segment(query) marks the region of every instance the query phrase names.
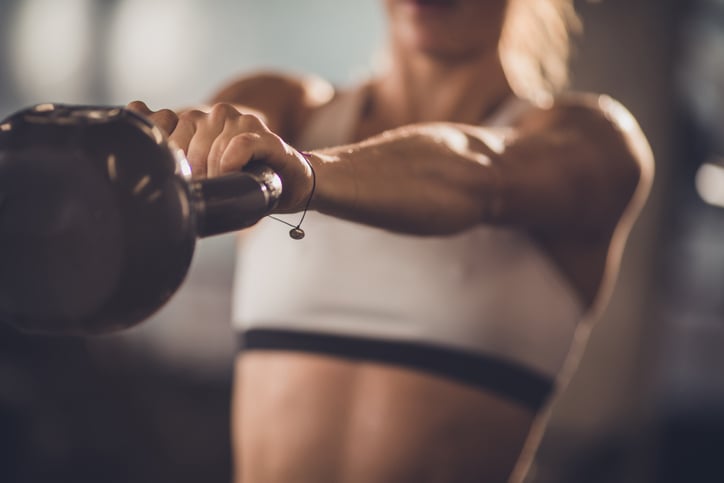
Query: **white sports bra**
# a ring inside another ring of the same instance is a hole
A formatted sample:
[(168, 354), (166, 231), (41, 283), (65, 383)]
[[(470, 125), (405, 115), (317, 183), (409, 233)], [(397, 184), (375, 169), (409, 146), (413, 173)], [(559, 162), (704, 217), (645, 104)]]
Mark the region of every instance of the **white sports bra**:
[[(239, 331), (242, 350), (280, 349), (318, 352), (335, 356), (397, 364), (447, 377), (493, 391), (527, 406), (538, 408), (547, 400), (570, 349), (584, 307), (578, 296), (550, 258), (523, 231), (482, 225), (449, 237), (424, 237), (399, 234), (315, 213), (308, 213), (303, 225), (307, 236), (301, 241), (289, 239), (285, 225), (267, 218), (240, 238), (232, 315), (235, 328)], [(300, 148), (311, 149), (348, 143), (361, 106), (362, 88), (339, 94), (332, 102), (318, 111), (301, 139)], [(501, 127), (509, 126), (531, 105), (515, 98), (507, 103), (483, 125)], [(287, 217), (289, 223), (297, 223), (299, 214)]]

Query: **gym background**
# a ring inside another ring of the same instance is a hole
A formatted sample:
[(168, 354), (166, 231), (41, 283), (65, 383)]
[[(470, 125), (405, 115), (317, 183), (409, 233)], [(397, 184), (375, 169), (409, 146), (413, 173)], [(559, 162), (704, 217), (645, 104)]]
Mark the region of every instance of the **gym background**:
[[(595, 328), (580, 370), (557, 404), (529, 483), (724, 482), (724, 468), (717, 462), (724, 445), (724, 0), (606, 0), (576, 2), (586, 34), (577, 40), (573, 69), (573, 88), (609, 93), (627, 105), (639, 120), (657, 155), (657, 176), (652, 196), (626, 250), (623, 272), (604, 318)], [(171, 303), (142, 326), (117, 336), (89, 339), (24, 337), (0, 325), (0, 481), (5, 483), (56, 482), (229, 482), (230, 460), (228, 423), (233, 337), (228, 325), (234, 236), (222, 236), (201, 242), (187, 282)], [(378, 1), (323, 0), (0, 0), (0, 118), (29, 104), (49, 101), (92, 104), (123, 104), (134, 99), (145, 99), (153, 108), (199, 104), (220, 84), (240, 73), (263, 68), (316, 73), (343, 86), (373, 71), (385, 30)]]

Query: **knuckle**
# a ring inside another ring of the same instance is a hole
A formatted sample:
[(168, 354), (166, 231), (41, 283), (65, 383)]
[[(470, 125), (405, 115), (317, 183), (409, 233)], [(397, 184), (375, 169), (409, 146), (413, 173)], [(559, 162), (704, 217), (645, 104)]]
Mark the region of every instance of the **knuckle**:
[(185, 111), (178, 115), (178, 124), (190, 124), (194, 126), (207, 115), (203, 112), (196, 109), (190, 109), (192, 110)]
[(158, 117), (164, 120), (174, 120), (178, 118), (177, 114), (173, 111), (169, 109), (160, 109), (156, 114)]
[(146, 114), (150, 113), (151, 111), (148, 107), (144, 102), (139, 100), (136, 100), (129, 103), (128, 103), (126, 107), (131, 110), (141, 113)]
[(214, 119), (221, 118), (222, 120), (235, 115), (238, 115), (238, 111), (234, 107), (227, 103), (216, 103), (210, 110), (210, 114)]
[(258, 116), (251, 114), (241, 114), (240, 119), (242, 125), (250, 129), (263, 129), (264, 125)]
[(179, 116), (179, 120), (186, 122), (191, 122), (193, 123), (199, 120), (205, 116), (205, 113), (199, 110), (195, 109), (191, 109), (183, 112)]
[(164, 129), (170, 132), (174, 130), (179, 120), (177, 114), (171, 110), (167, 109), (163, 109), (154, 114), (154, 121)]

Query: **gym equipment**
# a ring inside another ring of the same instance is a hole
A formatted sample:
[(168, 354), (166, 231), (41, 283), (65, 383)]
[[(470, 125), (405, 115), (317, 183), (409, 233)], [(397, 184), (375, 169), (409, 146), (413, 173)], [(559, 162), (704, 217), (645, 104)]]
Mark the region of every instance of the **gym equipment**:
[(279, 176), (263, 164), (254, 162), (244, 171), (210, 179), (192, 180), (190, 167), (183, 153), (170, 145), (161, 130), (141, 115), (118, 107), (42, 104), (18, 112), (0, 122), (0, 320), (22, 331), (51, 334), (100, 334), (125, 329), (146, 319), (169, 299), (183, 281), (191, 261), (197, 239), (249, 227), (274, 208), (283, 190)]

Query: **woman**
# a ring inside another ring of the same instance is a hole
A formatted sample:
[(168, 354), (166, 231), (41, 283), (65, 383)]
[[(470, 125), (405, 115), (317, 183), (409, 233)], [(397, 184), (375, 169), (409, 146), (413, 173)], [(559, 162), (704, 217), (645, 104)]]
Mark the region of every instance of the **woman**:
[(237, 358), (233, 425), (237, 482), (387, 482), (518, 481), (524, 470), (523, 447), (534, 448), (550, 397), (563, 385), (562, 374), (582, 342), (580, 321), (593, 315), (605, 300), (617, 271), (623, 244), (650, 187), (654, 163), (646, 141), (631, 114), (609, 97), (556, 95), (565, 82), (568, 25), (573, 11), (570, 0), (385, 0), (390, 32), (388, 69), (360, 87), (336, 93), (323, 81), (264, 74), (236, 80), (218, 93), (209, 110), (151, 112), (141, 103), (130, 104), (165, 128), (187, 155), (197, 176), (213, 176), (242, 169), (250, 160), (263, 160), (281, 175), (285, 191), (278, 210), (295, 227), (310, 205), (303, 226), (308, 235), (302, 242), (288, 239), (278, 221), (266, 219), (240, 243), (235, 314), (243, 349)]

